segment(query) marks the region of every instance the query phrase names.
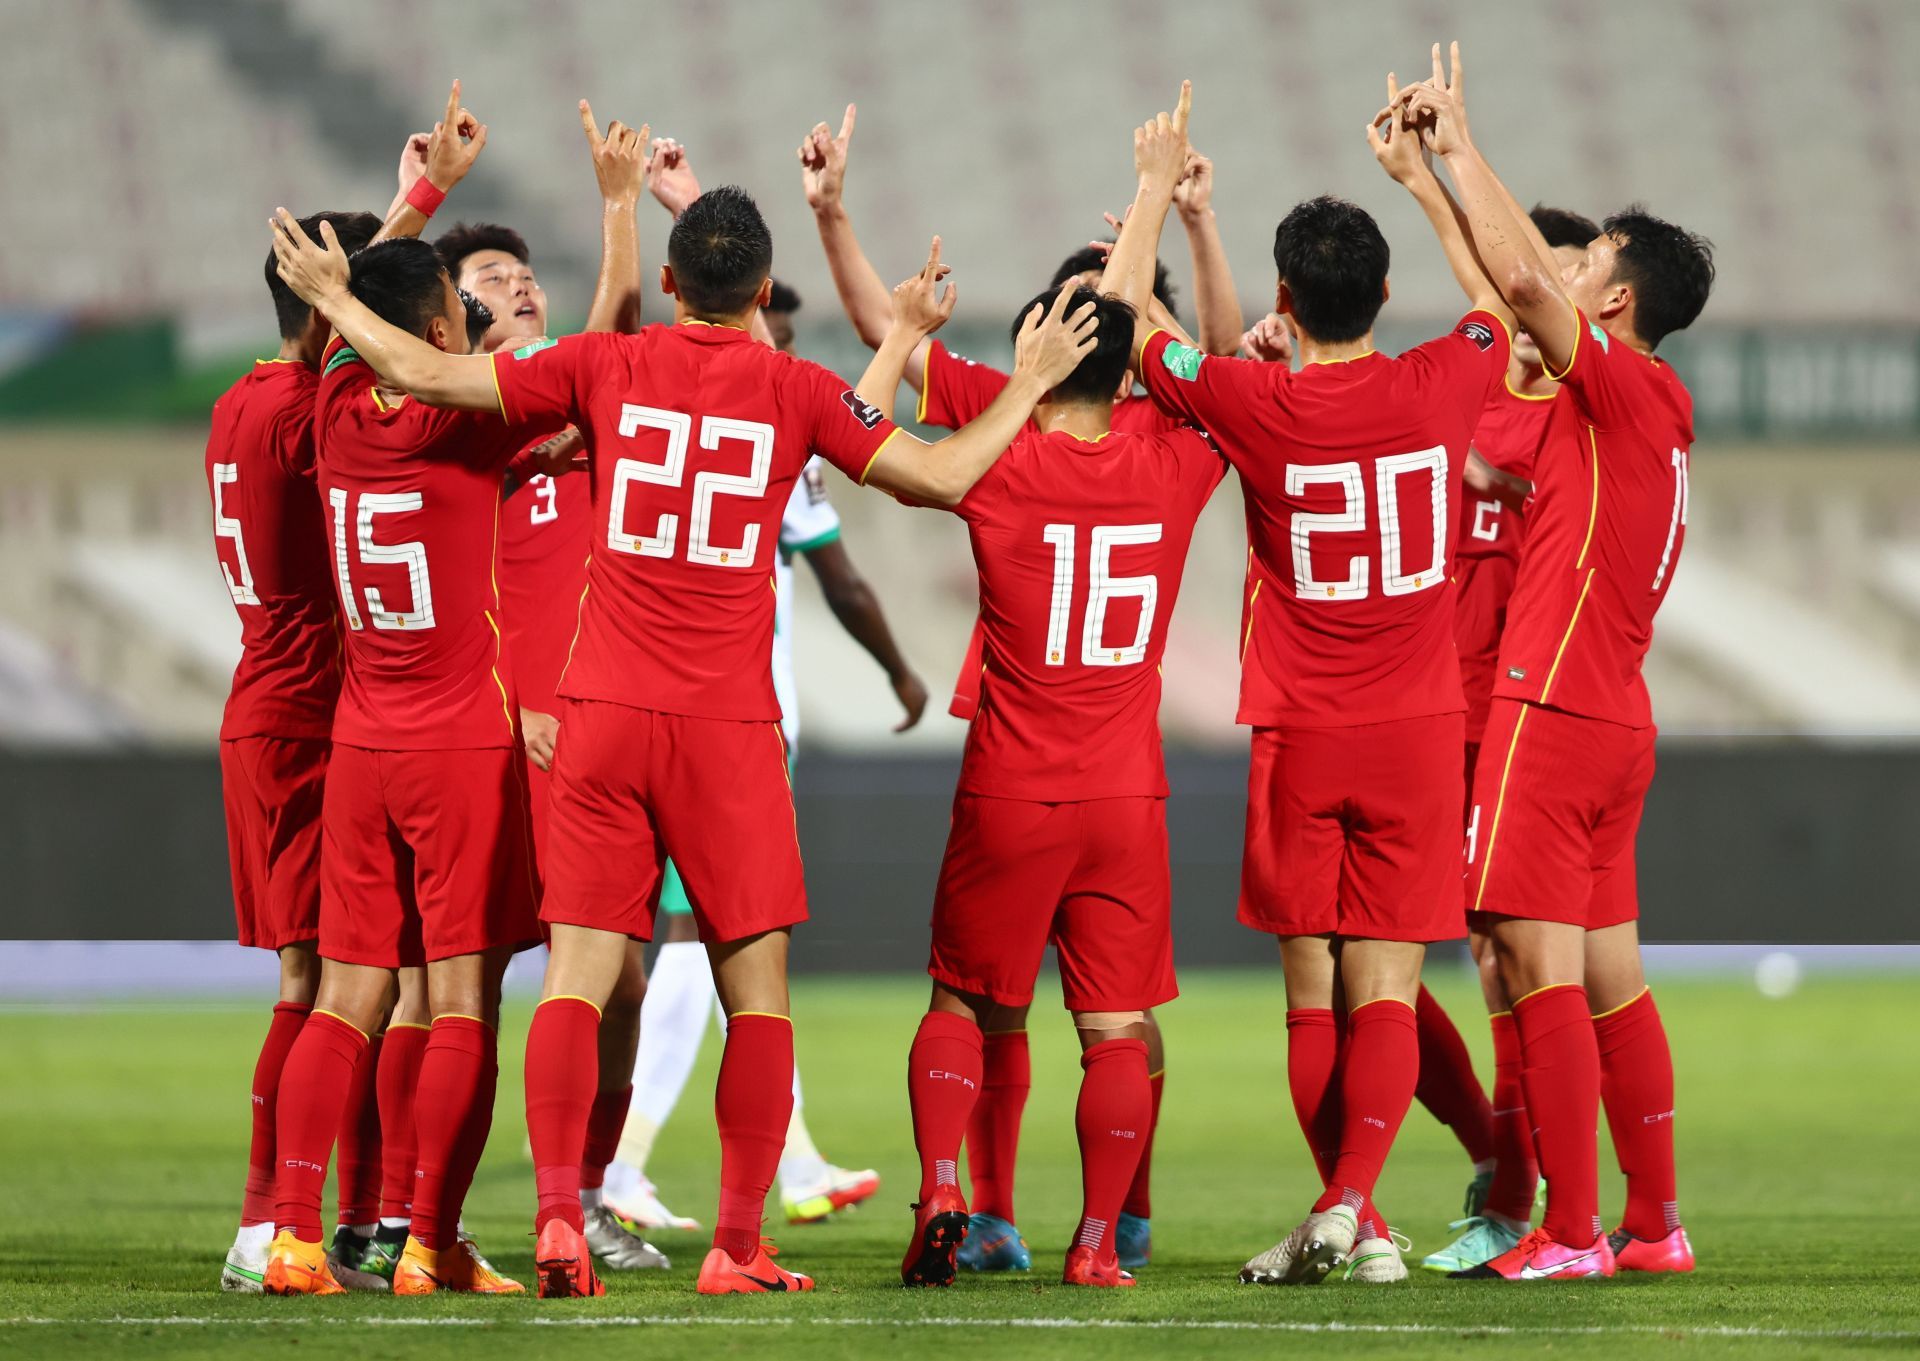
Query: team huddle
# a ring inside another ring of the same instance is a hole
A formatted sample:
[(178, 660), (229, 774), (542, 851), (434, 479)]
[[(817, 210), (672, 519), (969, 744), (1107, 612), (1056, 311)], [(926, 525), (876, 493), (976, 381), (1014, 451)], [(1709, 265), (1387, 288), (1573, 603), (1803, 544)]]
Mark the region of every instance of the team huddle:
[[(410, 138), (388, 214), (277, 212), (267, 273), (283, 344), (215, 404), (207, 457), (217, 552), (244, 634), (220, 747), (240, 941), (280, 953), (281, 993), (254, 1075), (250, 1175), (222, 1286), (271, 1294), (519, 1292), (461, 1228), (461, 1209), (494, 1119), (501, 977), (516, 951), (548, 948), (524, 1069), (540, 1297), (602, 1295), (601, 1269), (667, 1268), (648, 1232), (698, 1227), (664, 1207), (644, 1165), (715, 1007), (726, 1037), (715, 1094), (721, 1183), (701, 1294), (812, 1290), (760, 1232), (775, 1181), (789, 1222), (822, 1219), (874, 1195), (879, 1178), (826, 1162), (801, 1118), (787, 983), (789, 933), (809, 916), (792, 797), (791, 560), (808, 557), (838, 618), (884, 670), (912, 726), (928, 698), (839, 542), (821, 468), (966, 523), (979, 576), (979, 614), (952, 708), (970, 722), (932, 911), (931, 1000), (910, 1047), (907, 1092), (922, 1175), (900, 1279), (915, 1287), (1032, 1265), (1013, 1207), (1031, 1002), (1049, 944), (1081, 1047), (1082, 1216), (1063, 1257), (1067, 1285), (1129, 1287), (1152, 1256), (1150, 1170), (1167, 1064), (1155, 1010), (1176, 998), (1159, 697), (1168, 628), (1198, 516), (1231, 470), (1247, 501), (1239, 721), (1253, 728), (1239, 920), (1277, 939), (1285, 982), (1288, 1089), (1319, 1180), (1298, 1224), (1238, 1272), (1251, 1284), (1404, 1281), (1403, 1248), (1373, 1192), (1415, 1097), (1457, 1135), (1474, 1168), (1457, 1237), (1420, 1264), (1456, 1276), (1530, 1280), (1693, 1268), (1675, 1192), (1672, 1058), (1640, 964), (1633, 850), (1655, 739), (1641, 664), (1686, 536), (1691, 399), (1653, 349), (1700, 314), (1714, 279), (1708, 243), (1635, 207), (1597, 224), (1561, 209), (1522, 210), (1471, 140), (1460, 69), (1434, 52), (1431, 78), (1388, 91), (1366, 134), (1377, 161), (1421, 205), (1469, 306), (1449, 333), (1391, 359), (1372, 348), (1390, 250), (1366, 212), (1331, 196), (1303, 201), (1278, 224), (1274, 312), (1245, 328), (1212, 212), (1213, 166), (1188, 143), (1189, 95), (1133, 132), (1137, 193), (1114, 238), (1075, 252), (1013, 319), (1010, 373), (959, 358), (933, 337), (956, 307), (940, 249), (891, 293), (861, 251), (843, 195), (855, 113), (801, 143), (801, 176), (843, 307), (874, 358), (854, 385), (790, 352), (797, 298), (772, 278), (772, 237), (745, 191), (698, 188), (685, 147), (579, 108), (602, 201), (602, 267), (583, 332), (552, 338), (524, 237), (488, 223), (418, 239), (487, 142), (456, 84), (434, 132)], [(1419, 982), (1427, 943), (1469, 937), (1491, 1019), (1497, 1075), (1489, 1099), (1454, 1025)], [(659, 279), (674, 320), (642, 325), (638, 204), (649, 193), (674, 215)], [(1197, 334), (1179, 324), (1157, 249), (1176, 206), (1194, 258)], [(1627, 1187), (1612, 1229), (1600, 1215), (1596, 1129), (1603, 1104)], [(893, 422), (903, 381), (943, 438), (925, 442)], [(338, 1227), (326, 1241), (321, 1208), (329, 1161), (337, 1162)], [(641, 951), (667, 916), (651, 985)]]

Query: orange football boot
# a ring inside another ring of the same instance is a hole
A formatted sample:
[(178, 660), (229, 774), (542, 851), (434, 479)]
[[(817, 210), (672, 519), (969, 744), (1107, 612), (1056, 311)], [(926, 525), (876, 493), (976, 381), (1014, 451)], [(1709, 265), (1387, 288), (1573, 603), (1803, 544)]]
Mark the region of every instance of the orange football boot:
[(548, 1220), (540, 1232), (536, 1246), (537, 1293), (541, 1299), (598, 1297), (605, 1295), (605, 1286), (593, 1270), (590, 1250), (583, 1234), (560, 1218)]
[(724, 1249), (713, 1247), (703, 1262), (697, 1281), (697, 1292), (703, 1295), (718, 1295), (742, 1293), (782, 1293), (792, 1291), (812, 1291), (815, 1287), (812, 1277), (783, 1269), (772, 1260), (779, 1252), (771, 1241), (763, 1238), (754, 1257), (744, 1265), (737, 1264)]
[(1066, 1255), (1062, 1280), (1065, 1285), (1096, 1287), (1131, 1287), (1137, 1285), (1134, 1276), (1119, 1266), (1117, 1253), (1111, 1246), (1102, 1254), (1097, 1254), (1095, 1249), (1086, 1245), (1074, 1245)]
[(326, 1245), (320, 1242), (308, 1243), (299, 1240), (291, 1228), (281, 1230), (273, 1241), (263, 1280), (264, 1293), (281, 1296), (345, 1294), (345, 1289), (333, 1275), (328, 1264)]
[(956, 1186), (938, 1184), (925, 1202), (916, 1205), (913, 1235), (901, 1266), (902, 1285), (944, 1287), (953, 1284), (956, 1272), (956, 1254), (968, 1232), (969, 1218), (967, 1206)]

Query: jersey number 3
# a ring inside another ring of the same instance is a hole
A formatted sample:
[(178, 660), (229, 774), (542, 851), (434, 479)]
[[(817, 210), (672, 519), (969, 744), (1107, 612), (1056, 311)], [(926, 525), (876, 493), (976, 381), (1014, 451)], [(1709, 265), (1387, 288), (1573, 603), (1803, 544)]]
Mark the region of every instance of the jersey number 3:
[[(724, 439), (750, 444), (752, 461), (749, 471), (738, 475), (705, 470), (695, 475), (686, 556), (689, 561), (719, 567), (746, 569), (754, 566), (760, 533), (759, 524), (746, 525), (742, 542), (734, 546), (713, 545), (710, 538), (713, 497), (724, 494), (759, 498), (767, 491), (775, 433), (769, 424), (706, 415), (701, 420), (700, 445), (703, 450), (715, 451)], [(635, 482), (676, 488), (684, 482), (693, 418), (685, 413), (629, 403), (623, 405), (619, 433), (629, 439), (641, 428), (661, 430), (667, 437), (666, 453), (657, 463), (622, 456), (614, 466), (606, 544), (613, 551), (651, 557), (672, 558), (676, 552), (680, 515), (661, 513), (651, 534), (631, 534), (625, 527), (628, 492)]]
[[(1157, 605), (1157, 578), (1152, 574), (1128, 577), (1112, 575), (1110, 557), (1115, 546), (1156, 544), (1162, 537), (1161, 524), (1095, 527), (1091, 528), (1088, 598), (1081, 638), (1080, 663), (1089, 666), (1137, 665), (1145, 660)], [(1050, 666), (1064, 666), (1074, 593), (1076, 526), (1069, 524), (1047, 524), (1042, 537), (1054, 547), (1054, 569), (1045, 662)], [(1104, 644), (1105, 622), (1111, 600), (1137, 598), (1141, 605), (1134, 640), (1121, 648)]]

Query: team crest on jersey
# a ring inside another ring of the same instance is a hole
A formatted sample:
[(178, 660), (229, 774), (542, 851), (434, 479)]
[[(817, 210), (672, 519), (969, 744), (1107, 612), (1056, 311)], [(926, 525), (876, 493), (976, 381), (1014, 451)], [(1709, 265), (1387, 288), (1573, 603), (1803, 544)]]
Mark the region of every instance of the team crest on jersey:
[(884, 417), (882, 413), (875, 407), (862, 399), (856, 391), (849, 389), (841, 393), (841, 400), (864, 428), (872, 431)]
[(1493, 343), (1494, 335), (1492, 329), (1484, 323), (1476, 320), (1467, 320), (1460, 325), (1456, 333), (1470, 340), (1482, 351), (1489, 350)]
[(1162, 365), (1176, 377), (1189, 382), (1196, 380), (1204, 355), (1198, 350), (1179, 342), (1171, 342), (1162, 350)]
[(547, 338), (532, 342), (513, 351), (513, 357), (517, 360), (525, 360), (541, 350), (552, 347), (557, 344), (557, 339)]

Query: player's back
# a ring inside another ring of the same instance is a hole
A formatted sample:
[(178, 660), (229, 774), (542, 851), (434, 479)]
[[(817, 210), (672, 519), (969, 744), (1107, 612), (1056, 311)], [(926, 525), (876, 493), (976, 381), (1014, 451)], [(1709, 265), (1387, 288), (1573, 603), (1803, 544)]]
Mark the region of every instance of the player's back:
[(567, 698), (606, 701), (696, 717), (775, 722), (781, 715), (769, 673), (775, 610), (773, 574), (780, 519), (795, 480), (814, 451), (858, 479), (893, 426), (827, 369), (763, 346), (739, 329), (691, 322), (624, 335), (589, 333), (494, 356), (504, 411), (516, 421), (531, 413), (574, 420), (587, 436), (595, 512), (586, 596), (560, 693)]
[(1166, 794), (1159, 729), (1160, 663), (1195, 521), (1226, 467), (1204, 436), (1188, 429), (1155, 434), (1112, 433), (1097, 441), (1024, 430), (957, 508), (969, 526), (980, 577), (984, 672), (980, 706), (970, 727), (960, 791), (1051, 802)]
[(313, 427), (317, 377), (295, 360), (260, 361), (215, 402), (204, 463), (212, 502), (216, 555), (241, 624), (242, 656), (236, 667), (221, 729), (223, 740), (250, 736), (327, 737), (340, 687), (339, 644), (322, 503), (315, 489)]
[(335, 742), (381, 750), (477, 748), (514, 745), (516, 727), (498, 620), (494, 568), (503, 468), (529, 440), (493, 415), (444, 410), (382, 394), (371, 371), (350, 349), (332, 346), (321, 382), (316, 431), (320, 488), (329, 512), (337, 584), (346, 631), (347, 674), (334, 729)]
[(584, 590), (594, 511), (588, 477), (571, 473), (557, 478), (541, 472), (513, 489), (501, 505), (498, 583), (501, 600), (501, 622), (513, 663), (516, 698), (522, 706), (545, 712), (554, 710), (559, 679), (575, 632), (579, 603)]

